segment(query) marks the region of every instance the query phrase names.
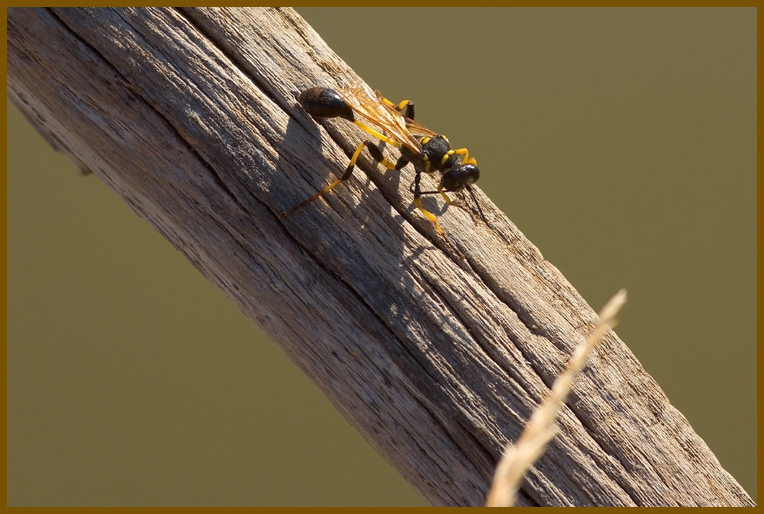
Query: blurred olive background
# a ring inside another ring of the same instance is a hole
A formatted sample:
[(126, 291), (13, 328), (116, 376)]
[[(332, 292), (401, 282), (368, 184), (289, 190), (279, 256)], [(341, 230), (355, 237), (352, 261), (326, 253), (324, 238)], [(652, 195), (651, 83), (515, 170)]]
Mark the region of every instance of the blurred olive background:
[[(630, 292), (617, 332), (727, 469), (756, 499), (756, 9), (297, 9), (326, 41), (369, 84), (393, 100), (415, 100), (419, 122), (448, 136), (455, 147), (467, 147), (480, 163), (482, 188), (597, 311), (621, 286)], [(424, 505), (423, 501), (352, 429), (260, 330), (95, 176), (83, 177), (63, 155), (54, 153), (11, 104), (8, 110), (8, 382), (7, 505)]]

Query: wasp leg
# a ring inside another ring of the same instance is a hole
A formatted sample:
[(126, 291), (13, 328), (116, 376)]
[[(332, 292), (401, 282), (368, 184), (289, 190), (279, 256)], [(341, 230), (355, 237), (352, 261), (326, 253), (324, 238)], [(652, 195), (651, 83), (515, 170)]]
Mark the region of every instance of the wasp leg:
[[(462, 207), (460, 203), (451, 199), (447, 194), (442, 184), (441, 183), (438, 187), (437, 191), (423, 191), (419, 190), (418, 196), (432, 194), (440, 194), (448, 205), (453, 205), (458, 207)], [(416, 188), (418, 188), (418, 180), (419, 176), (418, 175), (414, 182), (410, 187), (411, 191), (416, 194)]]
[(463, 149), (454, 150), (453, 153), (457, 155), (464, 155), (464, 159), (461, 164), (471, 164), (477, 166), (476, 159), (472, 158), (469, 158), (469, 153), (467, 149), (465, 148), (461, 148)]
[(286, 216), (290, 214), (325, 194), (337, 186), (351, 177), (358, 159), (364, 147), (368, 148), (369, 152), (375, 160), (388, 169), (393, 170), (401, 170), (409, 161), (402, 157), (394, 164), (387, 160), (379, 149), (376, 147), (374, 142), (367, 140), (360, 143), (352, 156), (349, 164), (341, 178), (331, 183), (326, 187), (292, 209), (283, 213), (282, 216)]
[(454, 205), (458, 207), (462, 206), (457, 202), (452, 201), (449, 197), (444, 190), (442, 185), (438, 185), (438, 191), (448, 205)]
[(422, 193), (420, 187), (420, 182), (421, 174), (417, 172), (414, 183), (414, 202), (416, 206), (435, 226), (439, 232), (445, 236), (444, 232), (439, 225), (434, 215), (426, 210), (422, 205), (421, 201), (421, 197)]
[(448, 205), (452, 205), (459, 208), (465, 208), (463, 204), (458, 201), (452, 200), (446, 193), (442, 185), (439, 185), (437, 191), (421, 191), (419, 195), (434, 194), (440, 194)]
[(401, 143), (382, 134), (364, 124), (358, 120), (354, 120), (354, 124), (371, 135), (397, 148), (401, 147)]
[[(408, 100), (404, 100), (398, 104), (395, 104), (389, 100), (383, 97), (383, 101), (387, 104), (393, 107), (400, 112), (406, 117), (413, 120), (415, 115), (414, 107), (414, 103)], [(405, 108), (405, 113), (403, 112)]]
[[(431, 194), (435, 194), (440, 193), (445, 200), (448, 205), (452, 205), (459, 208), (463, 209), (468, 212), (470, 211), (465, 205), (458, 201), (451, 200), (447, 195), (442, 185), (440, 185), (437, 191), (420, 191), (420, 195)], [(487, 224), (487, 221), (485, 217), (478, 201), (471, 187), (466, 185), (465, 189), (470, 193), (483, 221)], [(478, 221), (475, 221), (476, 226)]]

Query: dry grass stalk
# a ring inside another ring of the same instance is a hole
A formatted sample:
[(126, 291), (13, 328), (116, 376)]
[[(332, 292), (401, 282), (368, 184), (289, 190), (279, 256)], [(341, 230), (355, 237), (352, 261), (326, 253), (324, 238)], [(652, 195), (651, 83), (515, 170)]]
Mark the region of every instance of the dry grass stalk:
[(581, 344), (577, 346), (565, 370), (553, 384), (550, 397), (533, 413), (528, 424), (515, 445), (508, 444), (503, 457), (497, 466), (492, 486), (487, 499), (486, 506), (491, 507), (510, 506), (514, 505), (521, 480), (527, 470), (543, 453), (549, 441), (554, 437), (556, 430), (553, 423), (570, 390), (575, 375), (585, 366), (588, 356), (597, 345), (608, 330), (616, 325), (615, 316), (626, 301), (626, 291), (622, 289), (607, 303), (600, 313), (598, 322), (590, 336)]

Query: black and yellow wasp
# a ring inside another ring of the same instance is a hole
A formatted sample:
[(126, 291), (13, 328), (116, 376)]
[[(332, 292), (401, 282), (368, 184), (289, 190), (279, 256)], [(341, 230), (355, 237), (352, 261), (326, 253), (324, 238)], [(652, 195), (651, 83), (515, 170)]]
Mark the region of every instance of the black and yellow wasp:
[[(326, 118), (337, 117), (347, 119), (374, 137), (400, 149), (401, 156), (394, 165), (386, 159), (373, 141), (365, 140), (357, 147), (342, 177), (315, 194), (289, 212), (296, 210), (319, 197), (350, 178), (360, 153), (366, 146), (374, 159), (390, 170), (400, 170), (410, 162), (415, 166), (416, 176), (411, 186), (416, 207), (433, 223), (439, 232), (444, 234), (434, 215), (426, 210), (421, 203), (421, 195), (440, 193), (447, 203), (456, 205), (445, 192), (459, 193), (466, 188), (472, 196), (482, 216), (482, 211), (475, 198), (470, 186), (479, 179), (480, 173), (474, 158), (470, 158), (467, 149), (452, 150), (447, 137), (435, 133), (414, 121), (414, 104), (407, 100), (394, 105), (377, 91), (369, 92), (365, 87), (336, 89), (313, 87), (299, 94), (298, 101), (305, 111), (314, 116)], [(421, 173), (442, 173), (437, 191), (422, 191), (420, 185)], [(361, 118), (380, 128), (391, 136), (383, 135), (356, 118)], [(464, 161), (458, 158), (463, 155)]]

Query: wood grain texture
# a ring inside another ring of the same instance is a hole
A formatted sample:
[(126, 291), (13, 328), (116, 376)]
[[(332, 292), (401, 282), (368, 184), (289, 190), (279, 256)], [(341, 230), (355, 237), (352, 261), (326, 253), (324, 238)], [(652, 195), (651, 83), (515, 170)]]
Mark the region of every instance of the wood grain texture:
[[(483, 505), (496, 463), (507, 441), (515, 440), (574, 349), (593, 326), (596, 315), (558, 271), (479, 190), (477, 195), (488, 222), (475, 224), (468, 211), (445, 207), (436, 197), (425, 200), (450, 238), (449, 245), (414, 207), (409, 189), (414, 170), (387, 172), (364, 157), (355, 178), (286, 218), (280, 216), (342, 173), (350, 153), (366, 135), (344, 120), (313, 120), (296, 105), (295, 94), (308, 87), (357, 85), (361, 81), (291, 9), (8, 9), (8, 93), (47, 138), (104, 181), (270, 335), (376, 449), (433, 505)], [(754, 505), (619, 338), (611, 331), (580, 377), (559, 420), (560, 433), (528, 475), (518, 497), (518, 505)]]

